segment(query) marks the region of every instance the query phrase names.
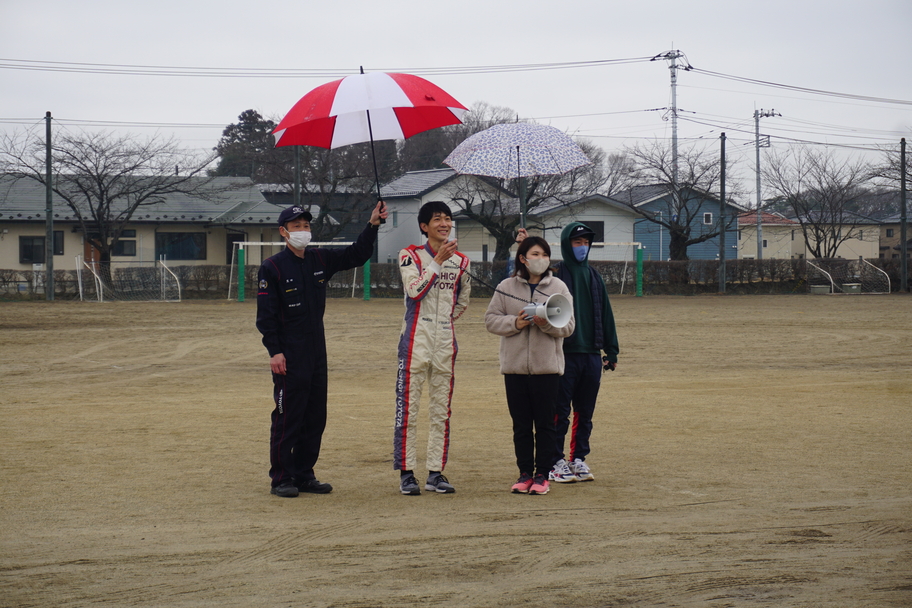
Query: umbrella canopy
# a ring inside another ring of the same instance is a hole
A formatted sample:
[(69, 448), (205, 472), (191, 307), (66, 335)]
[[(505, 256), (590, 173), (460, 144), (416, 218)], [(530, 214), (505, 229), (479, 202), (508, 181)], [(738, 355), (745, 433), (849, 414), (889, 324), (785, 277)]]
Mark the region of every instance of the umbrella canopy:
[(461, 122), (461, 117), (468, 110), (449, 94), (425, 79), (407, 74), (373, 72), (353, 75), (315, 88), (296, 103), (274, 130), (276, 146), (303, 145), (332, 149), (347, 145), (377, 140), (403, 139), (424, 131)]
[(554, 127), (527, 123), (507, 123), (497, 125), (473, 135), (465, 140), (452, 151), (443, 162), (460, 173), (496, 177), (505, 179), (544, 175), (562, 174), (591, 163), (582, 150), (569, 136)]

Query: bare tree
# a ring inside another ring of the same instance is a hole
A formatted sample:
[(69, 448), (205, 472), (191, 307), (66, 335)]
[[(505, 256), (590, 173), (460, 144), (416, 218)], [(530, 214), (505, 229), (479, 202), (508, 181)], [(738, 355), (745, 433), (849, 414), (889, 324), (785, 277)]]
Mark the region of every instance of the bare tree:
[(608, 154), (605, 164), (605, 170), (607, 174), (607, 179), (599, 193), (612, 198), (616, 194), (630, 189), (636, 185), (640, 177), (639, 169), (633, 159), (625, 152)]
[[(70, 208), (88, 242), (97, 249), (102, 262), (110, 261), (111, 255), (131, 217), (144, 206), (159, 203), (168, 196), (178, 193), (211, 198), (220, 194), (203, 174), (213, 158), (202, 158), (179, 147), (175, 140), (156, 137), (142, 140), (129, 135), (119, 136), (104, 132), (92, 133), (83, 132), (76, 134), (64, 133), (53, 139), (51, 152), (53, 169), (52, 188), (55, 196)], [(0, 143), (0, 155), (3, 171), (12, 176), (46, 184), (46, 145), (43, 139), (32, 134), (4, 136)]]
[[(300, 150), (302, 204), (318, 206), (312, 224), (314, 241), (330, 241), (341, 233), (349, 225), (366, 220), (377, 199), (370, 147), (370, 143), (347, 146), (333, 150), (304, 146)], [(391, 141), (374, 142), (381, 176), (389, 177), (395, 164), (395, 143)], [(293, 184), (293, 170), (289, 177)]]
[(443, 161), (452, 150), (468, 137), (497, 124), (516, 122), (518, 119), (515, 111), (507, 107), (493, 106), (484, 102), (476, 102), (470, 106), (469, 112), (463, 115), (463, 123), (447, 126), (417, 134), (401, 142), (398, 149), (399, 159), (399, 169), (401, 173), (412, 171), (433, 169), (443, 167)]
[[(882, 186), (894, 190), (898, 190), (901, 182), (901, 153), (900, 146), (886, 146), (882, 147), (883, 155), (882, 161), (873, 165), (871, 169), (871, 178), (876, 182)], [(909, 152), (907, 148), (906, 171), (906, 179), (907, 187), (912, 184), (912, 163), (908, 158)]]
[[(669, 236), (669, 257), (673, 260), (688, 260), (687, 247), (718, 237), (722, 230), (731, 229), (735, 221), (734, 214), (729, 214), (724, 227), (717, 222), (713, 229), (696, 231), (694, 227), (703, 226), (702, 220), (705, 202), (719, 201), (721, 180), (721, 161), (706, 147), (692, 146), (679, 152), (677, 159), (677, 184), (674, 178), (673, 156), (671, 147), (664, 142), (654, 141), (647, 143), (625, 148), (627, 176), (649, 187), (667, 193), (662, 211), (651, 211), (638, 207), (637, 188), (629, 189), (626, 196), (615, 196), (616, 200), (626, 204), (645, 219), (665, 228)], [(739, 196), (739, 186), (736, 181), (727, 178), (726, 198), (730, 200)]]
[(787, 202), (801, 228), (808, 252), (815, 258), (835, 258), (840, 245), (851, 238), (858, 238), (859, 228), (866, 220), (856, 212), (859, 199), (867, 194), (866, 187), (869, 183), (872, 173), (871, 166), (862, 160), (850, 158), (839, 160), (832, 151), (800, 147), (784, 153), (769, 154), (762, 170), (765, 185)]

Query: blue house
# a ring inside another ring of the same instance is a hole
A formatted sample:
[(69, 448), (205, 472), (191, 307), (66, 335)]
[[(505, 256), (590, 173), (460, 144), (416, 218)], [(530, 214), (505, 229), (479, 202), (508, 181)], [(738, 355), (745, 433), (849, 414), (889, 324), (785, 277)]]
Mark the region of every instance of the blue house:
[[(721, 205), (717, 196), (696, 188), (682, 187), (680, 201), (676, 202), (669, 185), (659, 185), (638, 186), (612, 196), (613, 199), (626, 205), (637, 211), (640, 216), (634, 223), (634, 240), (643, 244), (643, 259), (657, 261), (670, 259), (671, 240), (668, 225), (677, 225), (689, 230), (686, 258), (697, 260), (719, 259), (719, 235), (722, 229), (720, 222)], [(725, 206), (724, 227), (725, 231), (726, 259), (737, 259), (737, 217), (747, 209), (729, 201)]]

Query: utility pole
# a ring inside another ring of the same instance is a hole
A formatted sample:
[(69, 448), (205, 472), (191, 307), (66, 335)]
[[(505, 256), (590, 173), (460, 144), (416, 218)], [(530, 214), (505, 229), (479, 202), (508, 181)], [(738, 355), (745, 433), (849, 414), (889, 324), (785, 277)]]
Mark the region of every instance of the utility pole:
[[(669, 66), (671, 77), (671, 85), (672, 105), (671, 109), (672, 131), (672, 178), (675, 200), (677, 203), (678, 189), (678, 150), (677, 117), (678, 112), (676, 98), (677, 72), (679, 68), (688, 71), (692, 69), (692, 67), (687, 60), (685, 55), (678, 50), (672, 50), (654, 57), (650, 60), (664, 59), (670, 62)], [(679, 58), (684, 58), (684, 65), (680, 66), (676, 63)]]
[(904, 292), (908, 291), (908, 252), (907, 219), (907, 191), (906, 168), (906, 141), (903, 137), (901, 140), (900, 163), (900, 171), (901, 195), (900, 236), (901, 240), (900, 247), (901, 262), (900, 266), (901, 270), (901, 285), (900, 290)]
[(53, 257), (54, 253), (53, 232), (52, 159), (51, 134), (51, 123), (52, 117), (51, 112), (47, 110), (46, 115), (46, 209), (46, 232), (45, 265), (46, 272), (45, 285), (46, 301), (53, 301), (55, 289), (54, 280), (54, 270)]
[(760, 155), (760, 148), (763, 147), (767, 148), (771, 146), (769, 136), (766, 136), (762, 144), (759, 129), (759, 118), (764, 117), (782, 116), (773, 110), (768, 112), (761, 110), (754, 110), (756, 145), (756, 189), (757, 211), (756, 225), (757, 227), (757, 260), (763, 259), (762, 228), (762, 213)]
[(721, 157), (720, 186), (720, 205), (719, 222), (720, 228), (719, 251), (719, 293), (725, 293), (726, 287), (726, 260), (725, 239), (726, 233), (725, 218), (726, 196), (726, 136), (724, 132), (720, 135)]

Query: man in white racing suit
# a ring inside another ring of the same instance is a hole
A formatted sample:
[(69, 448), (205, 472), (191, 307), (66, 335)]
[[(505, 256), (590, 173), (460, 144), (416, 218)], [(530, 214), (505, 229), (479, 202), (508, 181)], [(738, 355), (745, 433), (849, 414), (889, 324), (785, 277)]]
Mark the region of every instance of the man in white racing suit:
[(400, 471), (400, 492), (405, 495), (420, 495), (420, 487), (413, 473), (417, 466), (416, 451), (416, 421), (423, 385), (427, 382), (429, 389), (429, 426), (426, 465), (429, 472), (425, 490), (441, 493), (454, 493), (454, 489), (442, 472), (446, 466), (449, 444), (449, 425), (455, 361), (458, 350), (453, 323), (467, 309), (470, 293), (469, 258), (456, 251), (456, 240), (448, 241), (452, 226), (452, 214), (446, 203), (435, 201), (424, 204), (418, 214), (419, 229), (428, 239), (424, 246), (412, 245), (400, 251), (398, 259), (405, 296), (406, 311), (398, 348), (398, 372), (396, 388), (396, 412), (394, 438), (394, 468)]

